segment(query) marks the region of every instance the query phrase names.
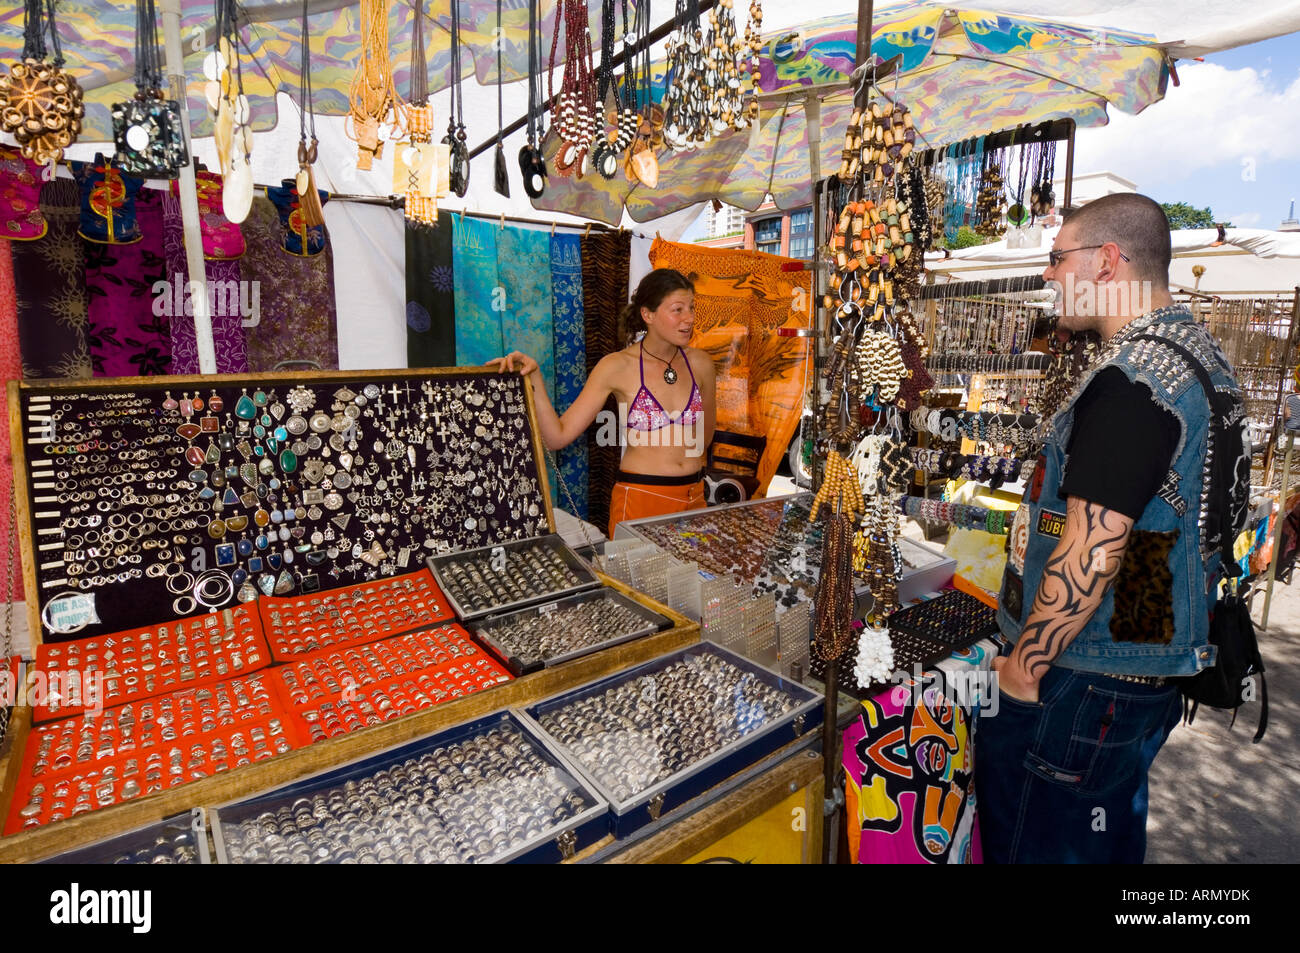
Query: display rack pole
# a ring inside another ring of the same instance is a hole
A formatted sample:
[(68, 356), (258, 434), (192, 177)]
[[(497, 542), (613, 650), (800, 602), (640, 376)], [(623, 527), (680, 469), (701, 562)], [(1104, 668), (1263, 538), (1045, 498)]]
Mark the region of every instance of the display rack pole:
[(180, 167), (179, 196), (182, 216), (184, 244), (189, 278), (188, 285), (192, 306), (200, 374), (217, 374), (215, 351), (203, 253), (192, 142), (191, 138), (180, 23), (182, 0), (161, 0), (166, 66), (172, 96), (180, 105), (183, 135), (190, 161)]

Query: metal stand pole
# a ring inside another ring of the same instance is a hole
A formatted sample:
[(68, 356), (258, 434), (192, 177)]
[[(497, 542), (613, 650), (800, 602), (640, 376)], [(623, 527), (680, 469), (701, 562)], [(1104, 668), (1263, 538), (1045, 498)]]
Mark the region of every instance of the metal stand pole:
[(1287, 514), (1286, 505), (1291, 465), (1295, 439), (1295, 431), (1288, 431), (1288, 443), (1284, 461), (1280, 495), (1278, 501), (1278, 510), (1275, 516), (1274, 538), (1272, 556), (1270, 562), (1263, 609), (1261, 619), (1261, 629), (1267, 629), (1272, 594), (1281, 552), (1283, 525)]
[(200, 227), (200, 215), (197, 201), (196, 180), (190, 129), (180, 25), (181, 0), (161, 0), (166, 64), (172, 95), (179, 102), (184, 139), (192, 161), (180, 168), (179, 199), (181, 206), (184, 241), (200, 374), (217, 374), (215, 351)]

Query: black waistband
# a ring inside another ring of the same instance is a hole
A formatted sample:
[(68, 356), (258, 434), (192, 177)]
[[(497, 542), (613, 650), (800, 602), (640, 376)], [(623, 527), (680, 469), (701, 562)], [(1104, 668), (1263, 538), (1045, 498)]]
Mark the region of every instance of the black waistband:
[(619, 469), (616, 476), (617, 482), (632, 484), (659, 486), (683, 486), (697, 483), (703, 478), (704, 470), (699, 470), (694, 473), (680, 476), (671, 476), (630, 473)]

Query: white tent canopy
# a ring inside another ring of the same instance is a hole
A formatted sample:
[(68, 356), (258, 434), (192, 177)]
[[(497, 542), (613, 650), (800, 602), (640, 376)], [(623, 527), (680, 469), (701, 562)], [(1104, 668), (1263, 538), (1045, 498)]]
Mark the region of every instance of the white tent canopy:
[[(1172, 233), (1173, 259), (1170, 272), (1171, 286), (1208, 294), (1229, 295), (1255, 294), (1259, 295), (1290, 294), (1300, 283), (1300, 233), (1252, 229), (1226, 228), (1223, 243), (1219, 243), (1217, 228), (1176, 230)], [(926, 255), (926, 266), (938, 283), (1026, 276), (1042, 272), (1047, 267), (1047, 254), (1060, 227), (1045, 229), (1040, 246), (1033, 248), (1008, 248), (1006, 240), (954, 251), (948, 254), (932, 252)], [(1198, 265), (1205, 267), (1198, 286), (1192, 268)]]

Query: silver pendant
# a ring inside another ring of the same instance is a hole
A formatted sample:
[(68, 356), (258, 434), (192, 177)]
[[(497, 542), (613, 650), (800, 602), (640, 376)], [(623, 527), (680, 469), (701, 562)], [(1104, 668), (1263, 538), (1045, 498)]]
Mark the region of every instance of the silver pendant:
[(677, 372), (670, 366), (665, 369), (663, 376), (664, 382), (670, 385), (675, 384), (678, 378)]

